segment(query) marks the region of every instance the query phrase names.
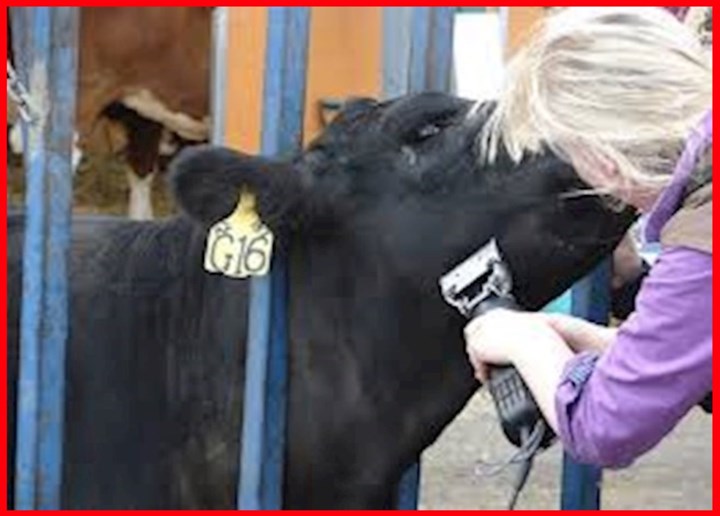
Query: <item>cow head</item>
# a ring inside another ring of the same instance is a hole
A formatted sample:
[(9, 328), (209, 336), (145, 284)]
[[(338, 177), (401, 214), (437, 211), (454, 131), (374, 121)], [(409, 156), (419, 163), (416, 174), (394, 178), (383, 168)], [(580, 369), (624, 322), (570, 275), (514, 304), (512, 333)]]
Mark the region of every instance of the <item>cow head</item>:
[[(455, 416), (478, 386), (465, 355), (461, 331), (464, 319), (441, 299), (438, 278), (494, 236), (498, 239), (514, 277), (516, 298), (527, 308), (537, 309), (565, 290), (614, 247), (631, 221), (632, 214), (612, 212), (598, 197), (564, 195), (586, 187), (569, 167), (552, 155), (534, 156), (517, 165), (503, 157), (494, 166), (480, 166), (475, 145), (491, 105), (469, 117), (473, 103), (442, 94), (422, 94), (382, 103), (362, 99), (347, 106), (316, 140), (294, 159), (276, 160), (244, 155), (227, 149), (204, 147), (185, 150), (176, 160), (170, 177), (177, 200), (184, 212), (207, 228), (233, 211), (242, 189), (254, 191), (260, 216), (275, 234), (277, 242), (287, 251), (290, 280), (288, 297), (289, 379), (286, 505), (293, 508), (391, 507), (393, 487), (404, 470)], [(243, 283), (235, 281), (226, 292), (241, 297)]]
[(299, 156), (284, 161), (245, 155), (225, 148), (198, 147), (184, 151), (173, 167), (172, 185), (181, 208), (192, 217), (208, 225), (228, 215), (236, 205), (240, 188), (248, 188), (257, 194), (260, 215), (284, 243), (299, 235), (304, 241), (353, 240), (369, 254), (381, 255), (390, 274), (435, 290), (437, 278), (490, 239), (496, 236), (513, 272), (516, 298), (529, 309), (537, 309), (563, 291), (613, 249), (633, 219), (633, 213), (612, 211), (602, 199), (592, 196), (574, 196), (566, 194), (586, 188), (570, 167), (551, 154), (531, 156), (517, 165), (502, 155), (494, 165), (478, 165), (476, 137), (493, 105), (488, 105), (469, 116), (473, 102), (442, 94), (424, 93), (386, 102), (360, 100), (350, 103), (318, 138)]

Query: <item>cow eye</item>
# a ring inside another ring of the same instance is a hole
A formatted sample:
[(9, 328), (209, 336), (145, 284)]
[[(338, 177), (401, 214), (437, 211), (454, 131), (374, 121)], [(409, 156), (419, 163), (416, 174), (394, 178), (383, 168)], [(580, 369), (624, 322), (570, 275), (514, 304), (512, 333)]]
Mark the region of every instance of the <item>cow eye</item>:
[(410, 143), (421, 143), (431, 139), (441, 133), (445, 129), (452, 125), (453, 121), (451, 117), (443, 117), (441, 118), (436, 118), (432, 121), (426, 123), (413, 131)]
[(416, 136), (417, 141), (420, 141), (428, 139), (440, 133), (441, 129), (438, 124), (431, 123), (426, 125), (422, 127), (417, 131)]

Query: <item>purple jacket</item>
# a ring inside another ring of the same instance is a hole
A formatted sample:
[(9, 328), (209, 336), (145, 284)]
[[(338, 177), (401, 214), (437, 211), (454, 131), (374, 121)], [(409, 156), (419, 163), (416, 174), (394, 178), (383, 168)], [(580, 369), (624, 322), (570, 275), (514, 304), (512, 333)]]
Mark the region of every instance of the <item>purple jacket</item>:
[[(658, 259), (645, 279), (638, 295), (635, 313), (620, 327), (616, 341), (601, 355), (588, 352), (578, 354), (567, 364), (555, 397), (559, 427), (559, 436), (567, 452), (580, 462), (613, 468), (628, 466), (639, 456), (654, 447), (712, 388), (712, 255), (692, 247), (664, 245)], [(689, 139), (670, 183), (647, 218), (646, 237), (651, 242), (659, 241), (661, 231), (678, 209), (691, 173), (700, 156), (712, 143), (712, 114), (710, 113)]]

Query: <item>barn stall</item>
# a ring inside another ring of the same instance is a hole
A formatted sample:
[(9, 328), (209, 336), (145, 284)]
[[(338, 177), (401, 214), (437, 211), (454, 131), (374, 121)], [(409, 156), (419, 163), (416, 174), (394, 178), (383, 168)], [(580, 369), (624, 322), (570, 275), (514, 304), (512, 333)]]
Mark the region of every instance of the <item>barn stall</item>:
[[(19, 422), (17, 508), (59, 508), (63, 388), (62, 367), (67, 328), (61, 324), (67, 306), (64, 256), (69, 222), (71, 182), (70, 157), (74, 78), (77, 63), (73, 48), (78, 28), (78, 15), (73, 9), (35, 8), (24, 10), (28, 59), (48, 69), (48, 84), (28, 73), (32, 66), (18, 66), (20, 79), (27, 84), (32, 99), (43, 98), (42, 92), (58, 95), (65, 108), (62, 114), (29, 126), (26, 151), (28, 226), (35, 229), (28, 232), (25, 277), (23, 304), (23, 349), (20, 391), (35, 394), (22, 397)], [(304, 90), (312, 85), (312, 37), (309, 28), (311, 13), (303, 9), (271, 8), (266, 12), (218, 9), (214, 15), (213, 92), (213, 140), (232, 143), (234, 138), (269, 154), (281, 153), (301, 143), (302, 125), (309, 134)], [(270, 437), (282, 440), (282, 339), (270, 339), (268, 307), (282, 302), (283, 290), (281, 267), (263, 279), (255, 280), (252, 318), (257, 344), (249, 346), (256, 366), (248, 371), (246, 391), (246, 410), (252, 410), (255, 428), (245, 428), (243, 460), (248, 460), (238, 492), (239, 508), (280, 507), (278, 478), (283, 467), (277, 456), (260, 460), (257, 455), (267, 448), (262, 441)], [(450, 67), (436, 67), (437, 62), (451, 63), (454, 9), (388, 8), (370, 13), (368, 23), (383, 41), (368, 68), (377, 70), (379, 61), (386, 63), (381, 81), (375, 72), (374, 86), (383, 88), (370, 94), (393, 96), (406, 91), (450, 88)], [(599, 504), (598, 471), (563, 460), (562, 508), (596, 508)], [(267, 40), (259, 61), (262, 71), (248, 79), (253, 63), (231, 72), (228, 67), (236, 45), (252, 43), (233, 40), (233, 29), (254, 17), (259, 35), (265, 28)], [(601, 303), (607, 288), (607, 269), (603, 269), (575, 290), (563, 308), (600, 321), (608, 311)], [(261, 98), (252, 130), (246, 128), (248, 120), (235, 115), (243, 109), (242, 101), (233, 108), (228, 93), (232, 90), (232, 72), (236, 81), (264, 80), (264, 87), (247, 88)], [(325, 116), (331, 100), (369, 92), (342, 85), (351, 91), (323, 91), (314, 104), (319, 116)], [(417, 504), (418, 467), (409, 470), (400, 499), (402, 507), (409, 508)], [(512, 22), (520, 13), (500, 11), (501, 27)], [(51, 423), (40, 425), (39, 410)], [(268, 356), (280, 358), (278, 364), (267, 363)], [(266, 383), (265, 375), (275, 376), (277, 382)], [(281, 50), (290, 47), (298, 54), (289, 55)], [(61, 154), (47, 153), (47, 149), (63, 149)], [(538, 11), (521, 15), (541, 16)], [(263, 392), (269, 384), (274, 393)], [(345, 11), (335, 17), (352, 16)], [(328, 9), (326, 21), (333, 19)], [(291, 90), (295, 96), (281, 94)], [(268, 477), (266, 467), (275, 474)]]

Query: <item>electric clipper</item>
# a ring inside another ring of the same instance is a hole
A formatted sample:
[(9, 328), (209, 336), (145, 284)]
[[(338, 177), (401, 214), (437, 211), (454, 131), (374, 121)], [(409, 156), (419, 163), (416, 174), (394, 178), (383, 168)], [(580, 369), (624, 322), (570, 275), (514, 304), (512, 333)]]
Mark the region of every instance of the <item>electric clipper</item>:
[[(506, 439), (521, 449), (511, 461), (523, 464), (510, 506), (511, 510), (527, 478), (535, 454), (540, 450), (548, 447), (554, 440), (555, 434), (545, 421), (533, 397), (516, 368), (512, 366), (495, 366), (490, 368), (486, 385), (493, 399)], [(469, 320), (473, 319), (497, 308), (521, 310), (512, 294), (512, 279), (510, 271), (501, 254), (496, 241), (492, 240), (440, 279), (441, 292), (447, 303), (454, 307)]]
[[(520, 310), (512, 294), (512, 280), (510, 271), (503, 259), (495, 239), (488, 243), (440, 279), (441, 292), (447, 303), (454, 307), (469, 320), (477, 317), (497, 308)], [(513, 366), (496, 366), (490, 368), (488, 381), (486, 385), (492, 396), (502, 425), (503, 431), (508, 440), (517, 446), (521, 446), (523, 433), (527, 431), (531, 433), (539, 421), (543, 421), (541, 413), (518, 371)], [(555, 434), (545, 425), (547, 429), (541, 439), (541, 447), (547, 447), (552, 441)]]

